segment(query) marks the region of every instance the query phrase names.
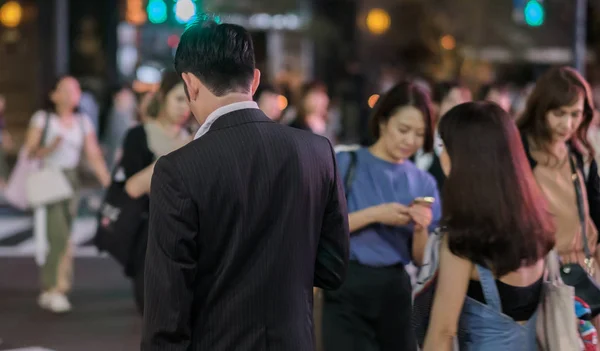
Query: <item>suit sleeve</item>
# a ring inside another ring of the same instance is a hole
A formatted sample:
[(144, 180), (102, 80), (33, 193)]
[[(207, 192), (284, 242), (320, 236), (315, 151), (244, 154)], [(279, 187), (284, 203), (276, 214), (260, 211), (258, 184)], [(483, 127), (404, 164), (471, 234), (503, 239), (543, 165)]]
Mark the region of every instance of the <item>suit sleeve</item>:
[(176, 166), (166, 157), (162, 157), (156, 164), (151, 184), (149, 231), (145, 270), (145, 301), (141, 351), (188, 351), (192, 337), (191, 314), (193, 299), (193, 288), (197, 267), (198, 248), (196, 239), (198, 231), (198, 213), (195, 205), (186, 191)]
[(333, 177), (331, 184), (319, 240), (315, 269), (314, 284), (317, 287), (329, 290), (333, 290), (339, 288), (344, 281), (348, 265), (349, 255), (349, 228), (347, 207), (343, 183), (340, 178), (333, 148), (330, 143), (329, 145), (332, 157)]

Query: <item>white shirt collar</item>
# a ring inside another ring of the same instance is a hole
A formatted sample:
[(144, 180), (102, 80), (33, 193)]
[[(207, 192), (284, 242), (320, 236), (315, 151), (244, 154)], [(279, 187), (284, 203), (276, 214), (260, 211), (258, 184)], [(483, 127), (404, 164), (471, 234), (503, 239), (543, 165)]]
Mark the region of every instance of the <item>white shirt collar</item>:
[(199, 129), (196, 134), (194, 139), (198, 139), (209, 131), (213, 123), (220, 117), (226, 114), (236, 111), (244, 109), (257, 109), (259, 108), (256, 102), (252, 101), (244, 101), (223, 106), (219, 108), (214, 111), (208, 116), (203, 124)]

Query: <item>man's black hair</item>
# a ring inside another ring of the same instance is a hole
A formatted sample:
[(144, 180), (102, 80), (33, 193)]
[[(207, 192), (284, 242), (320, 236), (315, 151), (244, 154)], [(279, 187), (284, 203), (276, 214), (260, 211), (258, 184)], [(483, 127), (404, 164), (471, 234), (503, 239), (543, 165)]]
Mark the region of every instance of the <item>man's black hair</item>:
[(231, 24), (219, 24), (208, 16), (202, 16), (188, 26), (182, 35), (177, 49), (174, 61), (175, 68), (178, 74), (187, 73), (194, 74), (214, 95), (219, 96), (234, 92), (248, 93), (253, 79), (255, 66), (255, 57), (253, 43), (250, 33), (243, 27)]

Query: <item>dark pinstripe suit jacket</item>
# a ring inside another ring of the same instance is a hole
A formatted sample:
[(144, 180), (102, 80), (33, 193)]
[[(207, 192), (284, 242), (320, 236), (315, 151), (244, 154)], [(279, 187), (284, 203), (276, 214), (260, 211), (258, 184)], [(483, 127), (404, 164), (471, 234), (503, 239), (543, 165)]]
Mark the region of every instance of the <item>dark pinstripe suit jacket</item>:
[(344, 278), (348, 261), (349, 245), (347, 211), (343, 187), (337, 170), (333, 148), (326, 138), (275, 123), (257, 109), (244, 109), (226, 114), (215, 121), (208, 133), (179, 150), (161, 158), (156, 165), (152, 182), (149, 238), (146, 262), (145, 308), (142, 350), (178, 351), (189, 350), (218, 351), (246, 350), (311, 351), (315, 349), (313, 330), (313, 285), (327, 289), (334, 289), (340, 286)]

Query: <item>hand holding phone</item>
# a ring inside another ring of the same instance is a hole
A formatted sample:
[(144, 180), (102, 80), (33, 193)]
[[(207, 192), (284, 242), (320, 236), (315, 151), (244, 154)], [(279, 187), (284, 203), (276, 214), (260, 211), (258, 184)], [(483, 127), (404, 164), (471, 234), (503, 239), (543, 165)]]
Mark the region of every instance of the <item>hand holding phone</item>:
[(415, 205), (419, 205), (428, 207), (432, 207), (432, 206), (435, 202), (435, 198), (431, 197), (417, 197), (419, 198), (415, 198), (411, 204), (411, 206)]

